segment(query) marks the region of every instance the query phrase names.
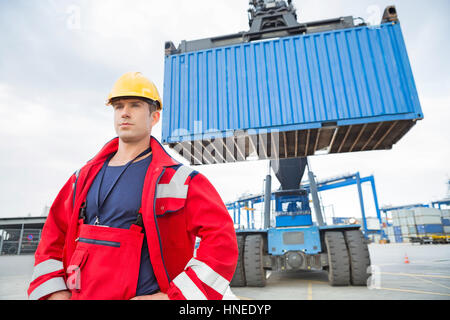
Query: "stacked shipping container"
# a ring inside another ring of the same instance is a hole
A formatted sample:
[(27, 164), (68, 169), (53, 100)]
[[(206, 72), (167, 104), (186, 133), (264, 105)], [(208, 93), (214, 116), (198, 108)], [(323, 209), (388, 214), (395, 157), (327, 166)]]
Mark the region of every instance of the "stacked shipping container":
[(424, 208), (420, 207), (414, 209), (414, 215), (416, 220), (418, 235), (437, 234), (441, 234), (444, 232), (442, 223), (441, 214), (441, 210), (434, 208)]
[(445, 210), (441, 210), (441, 214), (443, 227), (445, 235), (446, 234), (450, 234), (450, 209), (443, 209)]
[(423, 207), (417, 207), (409, 209), (401, 209), (392, 211), (392, 226), (386, 228), (385, 231), (391, 243), (392, 242), (409, 242), (409, 238), (413, 237), (422, 236), (433, 234), (450, 234), (450, 210), (440, 210), (435, 208)]

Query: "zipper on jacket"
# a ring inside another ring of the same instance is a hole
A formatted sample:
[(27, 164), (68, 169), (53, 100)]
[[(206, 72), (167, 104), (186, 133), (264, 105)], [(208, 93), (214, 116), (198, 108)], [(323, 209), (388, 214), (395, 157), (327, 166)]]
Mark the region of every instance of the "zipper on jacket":
[(90, 244), (106, 246), (115, 247), (120, 247), (120, 242), (109, 241), (103, 240), (92, 239), (84, 238), (77, 238), (76, 241)]
[(159, 241), (160, 252), (163, 265), (169, 284), (171, 282), (170, 277), (167, 271), (167, 269), (165, 265), (163, 254), (161, 242), (161, 239), (158, 225), (156, 211), (156, 206), (157, 188), (158, 184), (161, 178), (165, 172), (166, 168), (164, 168), (162, 172), (159, 176), (156, 182), (155, 187), (154, 197), (153, 208), (154, 217), (155, 225)]

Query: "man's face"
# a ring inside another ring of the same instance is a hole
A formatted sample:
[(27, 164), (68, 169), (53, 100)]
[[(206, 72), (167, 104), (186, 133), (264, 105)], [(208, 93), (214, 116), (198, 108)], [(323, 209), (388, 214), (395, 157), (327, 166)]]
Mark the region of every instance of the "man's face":
[(160, 115), (158, 111), (150, 113), (150, 106), (145, 102), (139, 99), (127, 98), (119, 99), (113, 102), (114, 116), (114, 124), (116, 133), (121, 140), (128, 143), (137, 142), (149, 137), (151, 134), (152, 127), (159, 121)]

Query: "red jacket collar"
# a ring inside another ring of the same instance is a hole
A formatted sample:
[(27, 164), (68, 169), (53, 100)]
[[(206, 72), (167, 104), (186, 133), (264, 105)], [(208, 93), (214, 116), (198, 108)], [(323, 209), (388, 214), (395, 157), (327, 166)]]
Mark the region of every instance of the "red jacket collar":
[[(181, 164), (171, 157), (157, 139), (152, 136), (151, 135), (150, 144), (152, 151), (152, 165), (156, 167), (165, 167), (177, 165)], [(105, 145), (94, 158), (89, 161), (88, 164), (93, 165), (106, 160), (108, 156), (118, 150), (119, 138), (117, 137), (105, 144)]]

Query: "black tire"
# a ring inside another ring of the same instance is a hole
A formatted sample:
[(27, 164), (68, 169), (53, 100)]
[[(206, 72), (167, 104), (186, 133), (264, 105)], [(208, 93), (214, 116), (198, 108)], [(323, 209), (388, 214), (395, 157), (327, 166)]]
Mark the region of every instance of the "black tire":
[(346, 286), (350, 284), (350, 276), (349, 257), (345, 241), (344, 236), (341, 232), (336, 232), (326, 232), (324, 237), (328, 258), (328, 274), (329, 284), (332, 286)]
[(245, 277), (247, 286), (256, 287), (264, 287), (266, 284), (266, 273), (263, 267), (263, 262), (264, 240), (262, 235), (248, 235), (245, 239), (244, 262)]
[(367, 286), (367, 280), (370, 276), (368, 269), (370, 265), (370, 257), (368, 247), (366, 243), (363, 235), (360, 230), (350, 230), (344, 232), (346, 242), (349, 253), (350, 261), (350, 280), (352, 285), (357, 286)]
[(235, 287), (242, 287), (246, 286), (245, 274), (244, 267), (244, 256), (245, 240), (245, 236), (243, 235), (237, 235), (237, 243), (239, 252), (237, 264), (235, 272), (233, 277), (230, 283), (230, 286)]

